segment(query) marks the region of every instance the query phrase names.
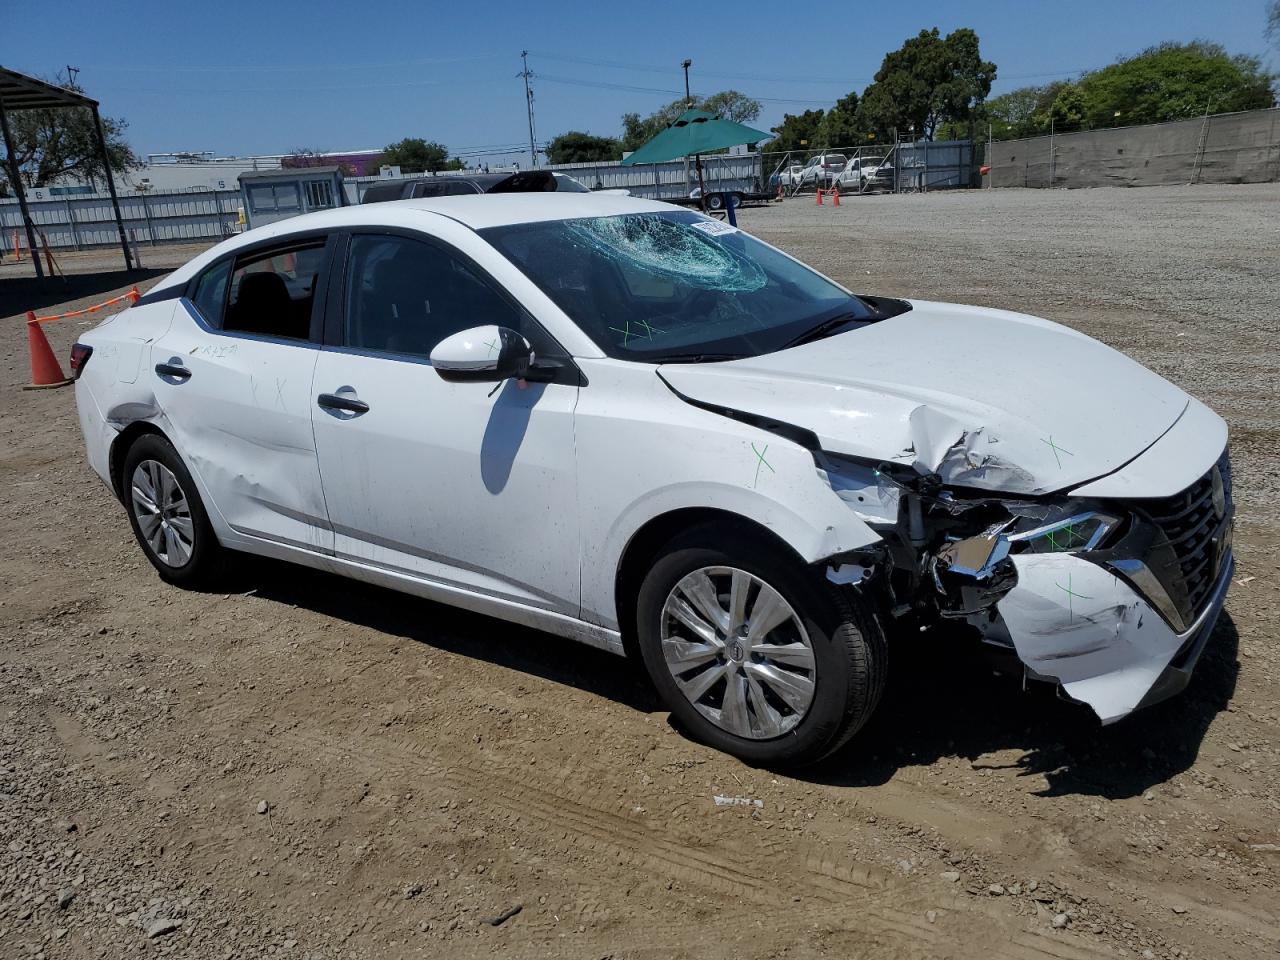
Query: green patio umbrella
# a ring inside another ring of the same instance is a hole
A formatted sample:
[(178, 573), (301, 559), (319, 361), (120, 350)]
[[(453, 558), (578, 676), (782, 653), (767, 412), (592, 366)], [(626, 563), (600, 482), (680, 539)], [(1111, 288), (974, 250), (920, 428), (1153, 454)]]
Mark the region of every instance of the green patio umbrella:
[(694, 155), (697, 170), (702, 204), (705, 208), (706, 200), (700, 154), (738, 145), (755, 143), (770, 138), (769, 134), (732, 121), (722, 119), (708, 112), (690, 109), (677, 118), (672, 124), (622, 161), (623, 165), (662, 162)]
[(688, 110), (668, 127), (622, 161), (623, 165), (661, 162), (706, 153), (736, 145), (754, 143), (769, 139), (772, 135), (732, 121), (721, 119), (706, 111)]

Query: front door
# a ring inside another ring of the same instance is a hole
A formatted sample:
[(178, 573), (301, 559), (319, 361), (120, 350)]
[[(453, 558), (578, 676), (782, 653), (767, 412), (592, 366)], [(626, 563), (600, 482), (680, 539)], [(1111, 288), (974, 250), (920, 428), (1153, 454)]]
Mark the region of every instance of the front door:
[(424, 236), (357, 234), (350, 237), (340, 323), (332, 323), (315, 371), (312, 417), (324, 492), (338, 557), (570, 615), (578, 614), (580, 576), (573, 415), (579, 387), (574, 383), (447, 383), (430, 367), (429, 352), (445, 336), (486, 323), (514, 328), (545, 352), (558, 349), (536, 322), (472, 261), (452, 246)]

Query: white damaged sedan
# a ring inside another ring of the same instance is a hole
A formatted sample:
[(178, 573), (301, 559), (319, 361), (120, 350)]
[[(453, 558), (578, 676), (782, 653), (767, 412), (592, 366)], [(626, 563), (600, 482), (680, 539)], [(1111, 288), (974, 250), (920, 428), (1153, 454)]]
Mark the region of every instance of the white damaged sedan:
[(1184, 688), (1222, 608), (1231, 574), (1232, 503), (1226, 424), (1207, 407), (1120, 353), (1056, 323), (1005, 311), (856, 295), (747, 233), (675, 206), (614, 195), (513, 194), (360, 205), (290, 219), (222, 242), (157, 284), (137, 305), (85, 334), (73, 352), (78, 408), (90, 464), (122, 501), (144, 553), (166, 581), (187, 587), (210, 582), (239, 550), (282, 558), (639, 656), (673, 713), (694, 736), (757, 764), (810, 762), (840, 747), (876, 708), (895, 631), (946, 621), (1021, 662), (1026, 677), (1053, 683), (1109, 723)]

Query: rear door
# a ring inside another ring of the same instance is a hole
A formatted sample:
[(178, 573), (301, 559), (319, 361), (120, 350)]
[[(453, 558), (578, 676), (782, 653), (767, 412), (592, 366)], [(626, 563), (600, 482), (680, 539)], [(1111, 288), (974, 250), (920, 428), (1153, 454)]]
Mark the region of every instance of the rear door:
[(330, 239), (323, 235), (309, 235), (254, 248), (213, 264), (192, 282), (167, 333), (155, 343), (150, 357), (153, 368), (142, 373), (153, 382), (157, 403), (170, 425), (175, 446), (211, 498), (211, 506), (237, 534), (328, 553), (334, 540), (325, 511), (311, 425), (311, 380), (319, 350)]

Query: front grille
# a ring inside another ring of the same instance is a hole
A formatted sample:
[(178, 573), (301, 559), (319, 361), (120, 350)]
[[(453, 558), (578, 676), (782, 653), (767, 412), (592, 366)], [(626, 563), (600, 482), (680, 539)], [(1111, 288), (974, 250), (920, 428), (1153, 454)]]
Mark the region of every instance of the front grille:
[[(1134, 506), (1163, 531), (1176, 558), (1181, 584), (1166, 583), (1179, 606), (1187, 623), (1191, 622), (1203, 609), (1216, 581), (1221, 557), (1220, 534), (1232, 515), (1230, 456), (1225, 449), (1217, 464), (1188, 488), (1172, 497), (1140, 501)], [(1215, 473), (1220, 477), (1223, 494), (1221, 504), (1215, 503)]]

